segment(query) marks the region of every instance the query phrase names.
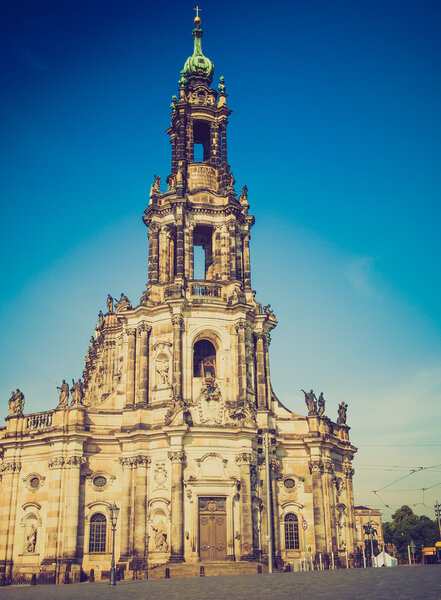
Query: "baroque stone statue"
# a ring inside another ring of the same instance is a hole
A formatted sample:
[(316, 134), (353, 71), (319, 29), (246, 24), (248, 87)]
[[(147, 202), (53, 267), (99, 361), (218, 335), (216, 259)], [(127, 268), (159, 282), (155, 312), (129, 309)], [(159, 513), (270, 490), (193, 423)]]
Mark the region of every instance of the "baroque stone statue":
[(56, 388), (60, 390), (59, 401), (59, 405), (60, 407), (64, 407), (68, 405), (69, 393), (69, 386), (65, 380), (63, 379), (60, 387), (56, 386), (58, 387)]
[(318, 413), (319, 416), (322, 416), (324, 414), (325, 408), (325, 402), (323, 394), (323, 392), (321, 392), (317, 401)]
[(301, 391), (304, 393), (305, 397), (305, 402), (307, 406), (308, 410), (308, 416), (315, 415), (317, 414), (317, 410), (316, 399), (315, 395), (312, 389), (311, 389), (309, 393), (306, 392), (302, 389)]
[(29, 532), (26, 538), (26, 552), (30, 553), (34, 553), (35, 551), (37, 539), (37, 529), (33, 523), (30, 528)]
[(72, 399), (71, 406), (78, 405), (82, 405), (83, 403), (84, 392), (83, 391), (83, 386), (81, 381), (80, 379), (76, 382), (75, 383), (72, 379), (72, 386), (70, 391), (71, 393)]
[(23, 413), (24, 405), (24, 394), (17, 388), (15, 392), (13, 390), (11, 393), (11, 397), (9, 400), (9, 416), (16, 415), (20, 415)]
[(347, 409), (348, 405), (346, 403), (342, 402), (339, 405), (338, 409), (338, 413), (337, 424), (346, 424), (346, 417)]
[(113, 312), (113, 297), (109, 294), (106, 301), (107, 305), (108, 314), (114, 313)]

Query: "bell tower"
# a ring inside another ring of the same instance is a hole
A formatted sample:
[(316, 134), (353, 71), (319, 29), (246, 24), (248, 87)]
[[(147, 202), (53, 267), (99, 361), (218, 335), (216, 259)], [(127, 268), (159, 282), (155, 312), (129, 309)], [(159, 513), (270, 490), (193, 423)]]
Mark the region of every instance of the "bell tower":
[[(218, 356), (212, 364), (227, 400), (267, 410), (271, 401), (268, 352), (269, 332), (277, 323), (268, 305), (264, 310), (254, 298), (255, 293), (251, 288), (250, 247), (250, 231), (255, 219), (249, 214), (248, 191), (245, 185), (239, 195), (235, 188), (235, 179), (228, 162), (227, 147), (227, 125), (231, 111), (228, 107), (225, 80), (221, 76), (217, 91), (211, 87), (214, 70), (213, 62), (203, 54), (201, 20), (197, 15), (193, 31), (194, 52), (186, 61), (180, 75), (178, 96), (173, 96), (171, 107), (171, 125), (167, 131), (171, 145), (171, 172), (166, 179), (167, 189), (163, 188), (159, 177), (155, 176), (143, 221), (148, 228), (149, 252), (147, 287), (140, 304), (150, 308), (168, 307), (175, 322), (178, 317), (182, 323), (182, 328), (173, 343), (174, 350), (173, 369), (174, 382), (173, 397), (176, 402), (192, 402), (199, 390), (194, 389), (194, 382), (187, 381), (189, 374), (200, 377), (205, 367), (193, 364), (204, 345), (194, 346), (204, 339), (212, 345), (210, 357)], [(205, 322), (206, 340), (202, 331), (194, 341), (182, 344), (182, 335), (192, 330), (192, 322), (200, 328)], [(227, 352), (221, 339), (234, 340)], [(185, 358), (185, 346), (190, 353)]]

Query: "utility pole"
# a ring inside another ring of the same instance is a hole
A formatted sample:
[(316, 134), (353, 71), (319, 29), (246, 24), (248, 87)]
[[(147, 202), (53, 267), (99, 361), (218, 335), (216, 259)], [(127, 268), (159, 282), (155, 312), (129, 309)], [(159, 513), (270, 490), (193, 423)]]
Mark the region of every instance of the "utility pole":
[(440, 534), (440, 539), (441, 537), (441, 524), (440, 505), (438, 501), (438, 499), (435, 504), (435, 513), (438, 523), (439, 530)]

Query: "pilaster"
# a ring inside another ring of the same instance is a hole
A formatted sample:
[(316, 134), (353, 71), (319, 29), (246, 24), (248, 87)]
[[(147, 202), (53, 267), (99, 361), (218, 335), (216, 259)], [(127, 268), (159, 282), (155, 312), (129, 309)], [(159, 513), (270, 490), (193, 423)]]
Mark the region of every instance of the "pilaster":
[(171, 463), (171, 547), (170, 562), (184, 562), (184, 514), (183, 491), (183, 474), (186, 457), (185, 452), (181, 450), (167, 452)]
[(246, 452), (241, 452), (236, 458), (236, 462), (240, 469), (240, 536), (241, 560), (253, 560), (253, 531), (251, 497), (251, 487), (250, 466), (254, 458), (252, 453)]

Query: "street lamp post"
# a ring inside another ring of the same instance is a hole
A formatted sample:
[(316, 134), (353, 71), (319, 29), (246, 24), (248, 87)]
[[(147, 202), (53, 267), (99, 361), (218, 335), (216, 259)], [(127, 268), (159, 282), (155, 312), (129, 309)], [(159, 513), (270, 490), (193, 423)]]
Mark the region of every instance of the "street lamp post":
[(145, 574), (144, 579), (147, 580), (148, 580), (148, 555), (149, 541), (149, 537), (151, 537), (147, 534), (146, 533), (145, 540)]
[(110, 578), (109, 585), (116, 586), (115, 567), (115, 532), (120, 508), (115, 503), (111, 506), (109, 510), (110, 518), (112, 529), (112, 553), (110, 574)]

